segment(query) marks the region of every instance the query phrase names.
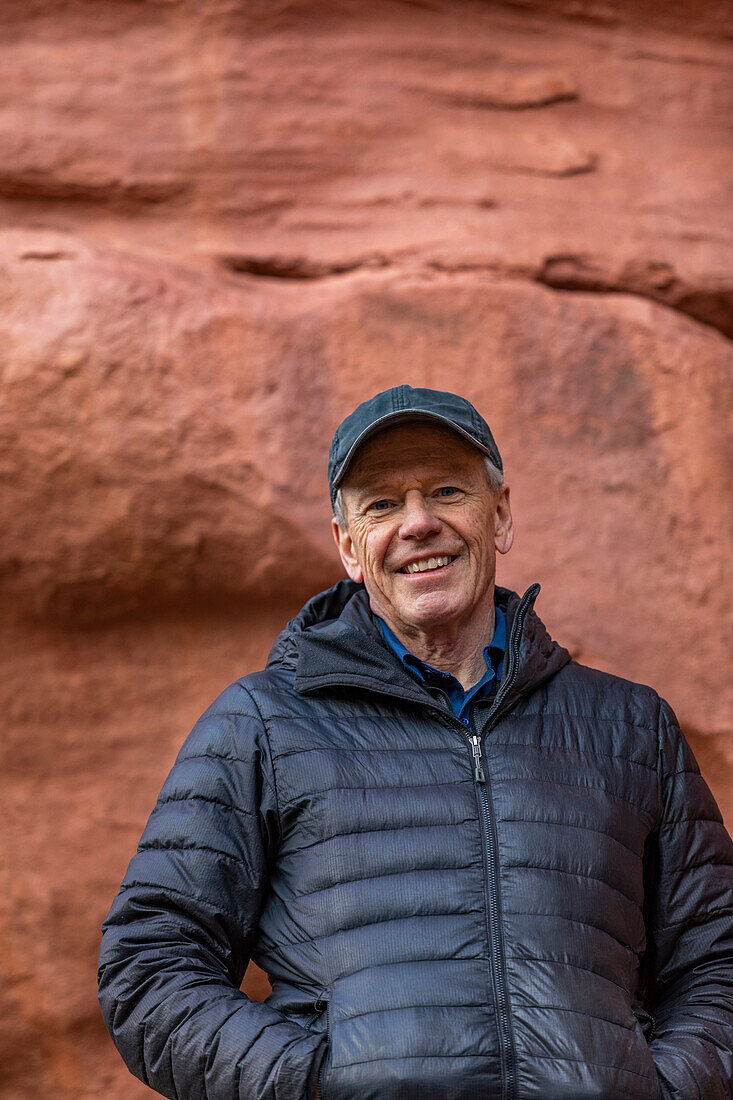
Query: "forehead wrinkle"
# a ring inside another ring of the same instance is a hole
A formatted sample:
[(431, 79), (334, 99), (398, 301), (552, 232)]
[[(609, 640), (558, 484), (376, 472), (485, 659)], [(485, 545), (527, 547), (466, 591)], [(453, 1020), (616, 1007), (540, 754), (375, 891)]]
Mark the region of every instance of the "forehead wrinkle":
[(344, 490), (357, 497), (387, 490), (403, 490), (436, 482), (448, 484), (457, 479), (463, 479), (475, 472), (462, 454), (451, 459), (435, 456), (425, 456), (418, 461), (406, 458), (402, 464), (387, 456), (366, 457), (350, 472), (343, 485)]
[(453, 472), (466, 474), (473, 467), (482, 465), (483, 457), (477, 450), (464, 443), (453, 434), (434, 429), (427, 429), (433, 437), (427, 441), (418, 437), (398, 438), (397, 433), (400, 429), (393, 429), (394, 434), (390, 439), (367, 442), (356, 456), (343, 481), (343, 487), (357, 487), (359, 482), (366, 480), (390, 482), (396, 478), (416, 476), (448, 476)]
[(401, 494), (412, 488), (420, 489), (434, 483), (453, 484), (467, 478), (483, 485), (485, 479), (483, 469), (484, 459), (481, 453), (451, 430), (439, 425), (423, 423), (413, 423), (389, 428), (362, 444), (342, 482), (344, 505), (360, 510), (368, 497), (378, 498), (383, 495)]

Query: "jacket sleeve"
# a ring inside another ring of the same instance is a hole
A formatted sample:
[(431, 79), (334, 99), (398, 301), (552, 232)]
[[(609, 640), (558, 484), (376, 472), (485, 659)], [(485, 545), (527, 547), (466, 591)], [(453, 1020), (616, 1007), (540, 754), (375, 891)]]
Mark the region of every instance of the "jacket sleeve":
[(648, 946), (651, 982), (649, 1005), (656, 1026), (650, 1047), (659, 1073), (662, 1093), (666, 1100), (728, 1100), (733, 1094), (733, 847), (716, 804), (670, 707), (662, 700), (660, 712), (660, 804), (662, 809), (649, 892), (651, 897)]
[(100, 1002), (106, 1025), (128, 1068), (149, 1087), (174, 1100), (303, 1100), (314, 1095), (323, 1040), (263, 1003), (251, 1002), (239, 987), (257, 936), (259, 917), (268, 885), (268, 869), (278, 844), (278, 819), (273, 769), (265, 730), (251, 696), (236, 684), (209, 708), (189, 735), (161, 792), (119, 892), (102, 927), (103, 935), (98, 974)]

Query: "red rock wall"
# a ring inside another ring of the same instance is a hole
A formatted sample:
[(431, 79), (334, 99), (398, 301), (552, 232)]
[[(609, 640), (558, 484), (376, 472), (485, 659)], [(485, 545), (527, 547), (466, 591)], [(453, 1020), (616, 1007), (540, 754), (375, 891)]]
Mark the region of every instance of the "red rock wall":
[(733, 819), (733, 744), (729, 677), (731, 592), (724, 566), (730, 548), (731, 276), (731, 24), (728, 4), (605, 0), (289, 3), (282, 0), (5, 0), (0, 9), (0, 570), (3, 733), (0, 787), (9, 844), (0, 871), (0, 1089), (5, 1100), (129, 1100), (151, 1094), (129, 1076), (105, 1035), (94, 997), (98, 930), (177, 747), (201, 710), (231, 679), (262, 664), (274, 634), (307, 596), (340, 576), (328, 529), (325, 458), (333, 427), (357, 401), (397, 381), (457, 389), (486, 412), (505, 457), (520, 533), (499, 581), (521, 589), (537, 578), (544, 584), (538, 607), (554, 634), (586, 662), (652, 684), (672, 701), (730, 823)]

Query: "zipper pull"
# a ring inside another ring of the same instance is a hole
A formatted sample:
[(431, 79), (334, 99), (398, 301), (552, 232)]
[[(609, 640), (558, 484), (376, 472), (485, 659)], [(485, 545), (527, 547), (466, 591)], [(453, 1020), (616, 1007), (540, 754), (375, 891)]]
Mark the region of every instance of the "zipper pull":
[(472, 752), (474, 760), (474, 777), (476, 782), (485, 783), (485, 777), (482, 765), (482, 755), (480, 739), (478, 735), (474, 734), (470, 736), (472, 745)]

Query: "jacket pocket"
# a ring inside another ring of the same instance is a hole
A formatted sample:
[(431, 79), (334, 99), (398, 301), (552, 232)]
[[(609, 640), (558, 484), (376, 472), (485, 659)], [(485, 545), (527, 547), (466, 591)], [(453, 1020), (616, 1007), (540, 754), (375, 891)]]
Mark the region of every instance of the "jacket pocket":
[(639, 1005), (631, 1005), (632, 1011), (639, 1025), (647, 1044), (651, 1043), (655, 1032), (655, 1022), (653, 1017), (649, 1012)]
[(630, 1007), (633, 1014), (636, 1019), (639, 1030), (646, 1045), (646, 1052), (653, 1068), (653, 1075), (655, 1083), (657, 1095), (657, 1100), (663, 1100), (665, 1094), (663, 1090), (661, 1081), (652, 1052), (649, 1047), (655, 1033), (655, 1021), (652, 1015), (640, 1005), (634, 1004)]
[(327, 1014), (329, 999), (329, 988), (325, 987), (318, 995), (313, 1003), (313, 1011), (306, 1020), (305, 1025), (309, 1030), (322, 1031), (326, 1029), (327, 1021)]
[(326, 1100), (325, 1081), (331, 1059), (331, 1018), (329, 990), (324, 990), (317, 1003), (324, 1002), (324, 1007), (320, 1011), (317, 1019), (323, 1025), (321, 1029), (326, 1031), (326, 1050), (320, 1064), (317, 1077), (318, 1087), (318, 1100)]

